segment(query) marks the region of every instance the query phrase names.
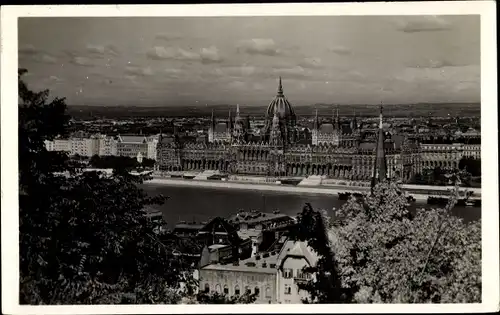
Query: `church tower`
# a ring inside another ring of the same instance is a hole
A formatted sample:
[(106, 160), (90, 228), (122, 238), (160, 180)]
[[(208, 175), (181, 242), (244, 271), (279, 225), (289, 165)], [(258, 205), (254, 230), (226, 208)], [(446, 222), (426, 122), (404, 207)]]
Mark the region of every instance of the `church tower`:
[(385, 141), (385, 137), (383, 129), (383, 117), (382, 106), (380, 106), (379, 125), (377, 141), (375, 161), (371, 186), (372, 188), (378, 183), (387, 180), (387, 166), (386, 162), (384, 145)]
[(244, 122), (241, 116), (240, 115), (239, 104), (237, 104), (236, 115), (232, 134), (233, 136), (233, 141), (240, 143), (244, 141), (245, 129)]

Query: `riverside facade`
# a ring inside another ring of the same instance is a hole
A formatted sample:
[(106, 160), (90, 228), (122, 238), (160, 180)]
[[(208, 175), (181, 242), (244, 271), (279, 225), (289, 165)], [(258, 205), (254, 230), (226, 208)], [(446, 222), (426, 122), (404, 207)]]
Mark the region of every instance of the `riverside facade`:
[(385, 155), (387, 176), (399, 175), (404, 181), (410, 180), (413, 175), (421, 171), (420, 152), (417, 139), (406, 136), (390, 136), (386, 131), (380, 133), (378, 129), (361, 131), (355, 117), (348, 125), (342, 125), (338, 115), (332, 119), (332, 123), (320, 123), (317, 115), (312, 132), (312, 144), (302, 144), (297, 141), (298, 135), (297, 118), (291, 104), (285, 96), (280, 77), (277, 95), (268, 106), (265, 115), (265, 125), (257, 137), (250, 132), (248, 121), (242, 118), (238, 106), (234, 120), (230, 112), (226, 122), (217, 122), (213, 116), (208, 132), (208, 139), (204, 142), (183, 142), (177, 133), (170, 136), (160, 135), (157, 147), (157, 161), (156, 170), (161, 171), (217, 170), (231, 174), (271, 176), (275, 177), (321, 175), (329, 178), (366, 181), (374, 177), (377, 143), (381, 145)]

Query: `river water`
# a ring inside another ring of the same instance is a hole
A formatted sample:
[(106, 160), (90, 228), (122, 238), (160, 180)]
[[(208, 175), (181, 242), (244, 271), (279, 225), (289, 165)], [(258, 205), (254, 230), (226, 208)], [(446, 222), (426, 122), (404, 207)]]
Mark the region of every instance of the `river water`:
[[(327, 209), (333, 217), (334, 213), (333, 208), (339, 208), (345, 201), (339, 200), (337, 195), (332, 195), (274, 191), (247, 190), (226, 188), (192, 187), (184, 187), (147, 183), (140, 186), (150, 195), (156, 195), (160, 194), (169, 197), (165, 204), (152, 207), (162, 212), (169, 228), (173, 227), (178, 221), (191, 221), (202, 222), (218, 216), (227, 217), (239, 210), (257, 210), (265, 212), (271, 212), (278, 209), (282, 213), (293, 216), (302, 211), (303, 206), (309, 202), (314, 209)], [(453, 209), (453, 213), (467, 221), (481, 219), (481, 209), (472, 207), (457, 207)], [(430, 207), (425, 204), (414, 204), (410, 207)]]

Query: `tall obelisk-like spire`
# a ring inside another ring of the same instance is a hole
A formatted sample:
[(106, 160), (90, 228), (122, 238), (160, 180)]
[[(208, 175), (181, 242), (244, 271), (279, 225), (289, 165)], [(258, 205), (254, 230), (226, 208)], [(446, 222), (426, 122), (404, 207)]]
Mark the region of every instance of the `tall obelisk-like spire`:
[(283, 91), (282, 82), (281, 75), (279, 78), (278, 92), (277, 92), (279, 96), (283, 95)]
[(236, 110), (236, 114), (235, 121), (239, 121), (241, 119), (240, 114), (239, 104), (237, 104)]
[(385, 137), (383, 129), (383, 107), (380, 105), (379, 124), (376, 152), (375, 162), (372, 181), (372, 188), (379, 182), (385, 181), (387, 178), (387, 167), (384, 147)]

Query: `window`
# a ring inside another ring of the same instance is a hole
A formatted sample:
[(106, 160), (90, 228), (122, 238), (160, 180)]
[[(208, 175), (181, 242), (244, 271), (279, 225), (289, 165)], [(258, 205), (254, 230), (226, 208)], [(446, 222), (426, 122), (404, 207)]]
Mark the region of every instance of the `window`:
[(238, 285), (236, 285), (235, 288), (235, 295), (240, 295), (240, 289)]
[(255, 287), (254, 292), (256, 296), (259, 296), (260, 295), (260, 291), (259, 287)]
[(297, 269), (297, 274), (296, 278), (300, 279), (304, 279), (305, 277), (305, 275), (303, 271), (301, 270), (303, 269)]
[(283, 272), (283, 277), (286, 278), (292, 278), (293, 276), (293, 269), (289, 268), (285, 268)]
[(220, 294), (221, 292), (221, 288), (220, 284), (217, 284), (215, 287), (215, 289), (216, 293)]
[(227, 294), (225, 295), (229, 294), (229, 290), (227, 285), (224, 285), (224, 294)]
[(289, 285), (285, 284), (285, 290), (284, 294), (286, 295), (290, 295), (291, 293), (291, 285)]
[(245, 293), (247, 294), (251, 294), (251, 290), (249, 286), (248, 285), (245, 289)]
[(270, 287), (267, 287), (265, 291), (265, 296), (266, 298), (270, 298), (272, 297), (271, 295), (271, 291)]
[(209, 293), (210, 291), (210, 287), (208, 283), (205, 283), (204, 290), (205, 293)]

